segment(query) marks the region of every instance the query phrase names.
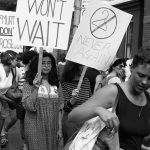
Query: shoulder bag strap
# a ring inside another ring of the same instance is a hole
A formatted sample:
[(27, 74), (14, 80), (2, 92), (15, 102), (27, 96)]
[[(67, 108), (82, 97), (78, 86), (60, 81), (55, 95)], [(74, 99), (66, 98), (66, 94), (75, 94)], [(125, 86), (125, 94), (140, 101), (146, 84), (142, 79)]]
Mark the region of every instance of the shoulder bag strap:
[(12, 67), (11, 71), (13, 76), (12, 82), (13, 84), (16, 80), (16, 67), (14, 70)]
[[(114, 113), (116, 111), (117, 103), (118, 105), (119, 96), (119, 92), (117, 91), (117, 95), (115, 101), (114, 106), (113, 104), (112, 112)], [(117, 86), (117, 89), (118, 91), (118, 87), (117, 83), (113, 84)]]

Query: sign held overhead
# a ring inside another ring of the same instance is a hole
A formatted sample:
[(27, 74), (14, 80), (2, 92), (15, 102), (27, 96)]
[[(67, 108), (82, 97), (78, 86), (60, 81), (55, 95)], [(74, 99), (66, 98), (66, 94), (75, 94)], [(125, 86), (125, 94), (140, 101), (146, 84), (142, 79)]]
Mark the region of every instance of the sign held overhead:
[(131, 20), (132, 17), (133, 16), (116, 8), (110, 5), (103, 3), (98, 0), (91, 0), (89, 6), (86, 10), (84, 15), (74, 37), (66, 57), (66, 59), (80, 64), (100, 70), (107, 70), (109, 66), (112, 62), (116, 54), (124, 35)]
[(42, 47), (48, 47), (58, 49), (62, 49), (66, 50), (68, 46), (68, 43), (70, 30), (72, 15), (74, 3), (74, 0), (65, 0), (67, 1), (59, 0), (18, 0), (16, 14), (17, 18), (16, 19), (16, 25), (15, 32), (16, 36), (14, 40), (18, 43), (25, 45), (35, 46)]

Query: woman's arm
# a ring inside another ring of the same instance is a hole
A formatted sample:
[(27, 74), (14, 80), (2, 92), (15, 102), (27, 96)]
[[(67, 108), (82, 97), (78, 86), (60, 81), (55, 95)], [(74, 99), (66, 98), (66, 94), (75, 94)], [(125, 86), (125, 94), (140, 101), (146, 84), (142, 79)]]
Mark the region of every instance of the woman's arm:
[(5, 94), (0, 94), (0, 99), (4, 100), (5, 101), (13, 103), (13, 101), (9, 98), (4, 95)]
[(35, 104), (36, 106), (36, 101), (38, 94), (38, 88), (36, 87), (34, 87), (30, 85), (26, 82), (25, 82), (23, 86), (23, 92), (22, 103), (24, 108), (30, 111), (36, 111)]
[(103, 86), (99, 84), (102, 84), (100, 83), (102, 80), (103, 76), (101, 75), (97, 75), (95, 82), (94, 91), (94, 93), (101, 87)]
[(96, 116), (100, 116), (100, 117), (106, 124), (108, 126), (112, 127), (112, 126), (117, 128), (119, 124), (119, 122), (117, 116), (113, 113), (107, 110), (108, 108), (112, 107), (115, 101), (118, 91), (117, 87), (114, 85), (109, 85), (100, 89), (87, 101), (81, 105), (73, 109), (68, 116), (69, 121), (74, 122), (83, 122)]
[(62, 109), (59, 110), (58, 119), (58, 131), (62, 133), (62, 123), (63, 111)]
[(9, 98), (2, 94), (0, 94), (0, 99), (4, 100), (5, 101), (13, 103), (13, 101)]

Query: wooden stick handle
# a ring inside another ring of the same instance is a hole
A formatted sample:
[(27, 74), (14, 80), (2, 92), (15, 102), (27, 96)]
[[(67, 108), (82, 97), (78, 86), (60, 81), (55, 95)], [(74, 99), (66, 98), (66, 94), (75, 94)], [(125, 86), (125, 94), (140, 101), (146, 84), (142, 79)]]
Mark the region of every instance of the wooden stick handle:
[(43, 48), (41, 46), (39, 49), (39, 55), (38, 68), (38, 81), (40, 81), (42, 76), (41, 77), (42, 66), (43, 52)]
[(79, 90), (83, 81), (84, 76), (88, 67), (87, 66), (83, 66), (85, 67), (83, 68), (81, 76), (77, 86), (78, 91)]

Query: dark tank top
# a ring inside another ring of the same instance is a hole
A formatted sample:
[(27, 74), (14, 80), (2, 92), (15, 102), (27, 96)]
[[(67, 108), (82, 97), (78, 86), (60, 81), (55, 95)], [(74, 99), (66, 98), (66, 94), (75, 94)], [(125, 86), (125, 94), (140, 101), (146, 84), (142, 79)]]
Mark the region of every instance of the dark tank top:
[(129, 100), (122, 89), (117, 83), (119, 98), (118, 104), (116, 110), (117, 115), (119, 119), (120, 123), (119, 129), (119, 133), (120, 147), (125, 150), (141, 150), (141, 147), (143, 140), (144, 137), (149, 135), (150, 133), (150, 97), (148, 93), (146, 91), (145, 93), (147, 101), (146, 105), (144, 106), (138, 106), (129, 101)]

